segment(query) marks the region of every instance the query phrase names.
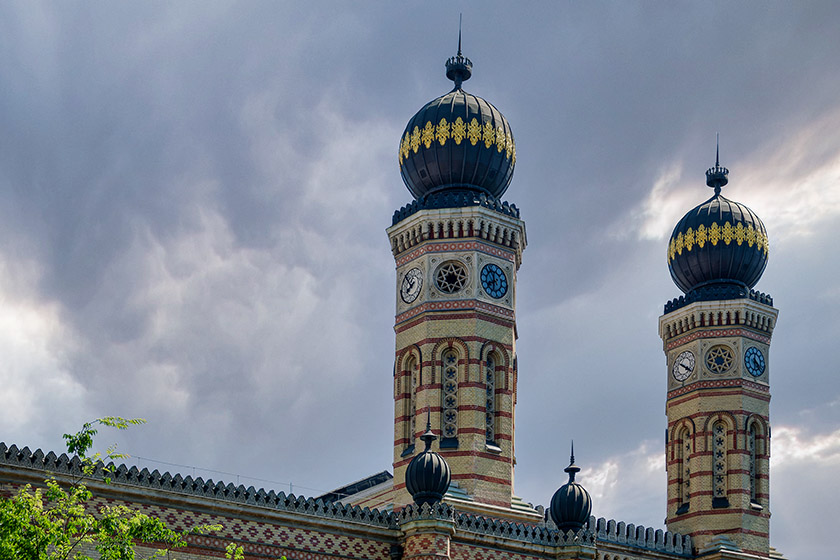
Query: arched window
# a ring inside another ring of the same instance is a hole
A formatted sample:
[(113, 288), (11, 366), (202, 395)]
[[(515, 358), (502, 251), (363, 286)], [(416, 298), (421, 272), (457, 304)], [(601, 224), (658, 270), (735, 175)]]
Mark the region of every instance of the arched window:
[(441, 358), (442, 363), (441, 374), (441, 441), (440, 446), (444, 448), (449, 447), (457, 447), (458, 421), (458, 391), (459, 369), (459, 355), (454, 349), (449, 348), (442, 353)]
[(729, 507), (728, 496), (727, 473), (727, 424), (720, 419), (713, 424), (712, 435), (713, 467), (713, 497), (712, 506), (716, 508), (725, 507)]
[(677, 444), (678, 480), (678, 495), (680, 504), (676, 513), (681, 514), (687, 512), (689, 508), (690, 494), (690, 471), (691, 439), (689, 427), (683, 427), (679, 432), (679, 436), (676, 443)]
[(496, 386), (496, 361), (491, 353), (487, 358), (485, 364), (485, 382), (486, 388), (485, 423), (486, 439), (487, 443), (495, 445), (496, 429), (496, 396), (495, 392)]
[(754, 421), (749, 428), (747, 436), (747, 444), (749, 456), (749, 469), (750, 491), (750, 500), (753, 505), (760, 505), (759, 496), (759, 486), (757, 456), (758, 452), (757, 447), (757, 434), (758, 430)]
[(403, 377), (408, 398), (404, 398), (404, 405), (403, 416), (406, 417), (404, 438), (406, 441), (406, 449), (412, 449), (415, 443), (417, 402), (416, 397), (419, 371), (418, 370), (416, 357), (412, 355), (406, 359), (405, 366), (405, 373)]

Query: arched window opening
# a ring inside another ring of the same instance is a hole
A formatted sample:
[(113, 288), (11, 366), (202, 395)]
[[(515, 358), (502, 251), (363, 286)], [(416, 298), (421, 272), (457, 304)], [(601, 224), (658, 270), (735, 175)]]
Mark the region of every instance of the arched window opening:
[(691, 445), (690, 432), (687, 427), (683, 427), (680, 431), (679, 436), (676, 443), (678, 447), (677, 452), (678, 467), (679, 471), (678, 476), (678, 489), (679, 505), (676, 514), (682, 514), (688, 511), (690, 498), (690, 465)]
[(405, 429), (404, 438), (406, 441), (406, 452), (410, 453), (414, 449), (416, 431), (417, 391), (419, 371), (416, 358), (412, 355), (405, 361), (405, 372), (403, 377), (405, 390), (409, 396), (403, 400), (404, 404), (403, 416), (408, 420), (404, 423)]
[(716, 508), (729, 507), (728, 497), (727, 474), (727, 425), (722, 421), (718, 421), (713, 424), (712, 437), (713, 463), (713, 495), (712, 506)]
[(486, 443), (495, 445), (496, 431), (496, 396), (495, 392), (496, 386), (496, 360), (492, 354), (487, 357), (485, 364), (485, 382), (486, 390), (485, 421)]
[(758, 476), (757, 453), (757, 432), (756, 423), (750, 425), (747, 437), (748, 439), (749, 467), (750, 491), (750, 500), (752, 505), (759, 505), (759, 483)]
[(441, 357), (442, 362), (441, 389), (441, 448), (457, 448), (458, 423), (458, 391), (459, 369), (459, 357), (457, 352), (451, 348), (444, 351)]

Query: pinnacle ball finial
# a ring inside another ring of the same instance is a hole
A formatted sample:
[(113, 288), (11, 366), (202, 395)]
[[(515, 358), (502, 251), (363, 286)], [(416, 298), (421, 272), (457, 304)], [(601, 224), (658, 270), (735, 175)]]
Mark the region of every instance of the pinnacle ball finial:
[(716, 159), (715, 166), (706, 170), (706, 182), (707, 186), (714, 188), (716, 195), (720, 194), (721, 187), (725, 186), (728, 182), (728, 175), (729, 171), (727, 168), (720, 166), (719, 159), (719, 133), (717, 134), (716, 151)]
[(451, 80), (456, 84), (454, 90), (460, 90), (462, 83), (471, 77), (472, 63), (468, 58), (462, 55), (461, 46), (461, 22), (462, 14), (459, 17), (459, 34), (457, 55), (448, 59), (445, 64), (446, 68), (446, 77)]

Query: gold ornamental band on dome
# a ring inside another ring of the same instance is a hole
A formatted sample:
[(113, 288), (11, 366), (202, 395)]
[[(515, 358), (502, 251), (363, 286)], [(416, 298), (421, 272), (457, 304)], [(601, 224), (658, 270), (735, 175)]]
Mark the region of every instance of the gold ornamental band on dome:
[(516, 159), (515, 144), (511, 133), (500, 126), (496, 128), (488, 121), (482, 125), (474, 116), (467, 125), (460, 116), (452, 124), (442, 117), (438, 123), (427, 121), (423, 127), (415, 126), (412, 131), (406, 131), (399, 148), (399, 162), (401, 166), (412, 152), (416, 154), (422, 146), (429, 150), (436, 141), (442, 148), (450, 140), (459, 146), (462, 142), (467, 141), (474, 146), (480, 142), (484, 143), (485, 148), (489, 149), (495, 145), (497, 152), (505, 152), (505, 157), (515, 163)]
[(701, 223), (695, 231), (690, 227), (684, 232), (679, 232), (677, 236), (671, 238), (668, 248), (668, 263), (672, 262), (676, 255), (681, 255), (684, 250), (690, 252), (696, 245), (700, 250), (708, 243), (715, 247), (719, 242), (728, 245), (734, 242), (739, 246), (746, 242), (749, 247), (755, 246), (758, 251), (763, 251), (766, 257), (769, 249), (768, 239), (766, 233), (756, 230), (751, 223), (745, 227), (741, 221), (734, 226), (727, 220), (721, 227), (716, 221), (707, 227)]

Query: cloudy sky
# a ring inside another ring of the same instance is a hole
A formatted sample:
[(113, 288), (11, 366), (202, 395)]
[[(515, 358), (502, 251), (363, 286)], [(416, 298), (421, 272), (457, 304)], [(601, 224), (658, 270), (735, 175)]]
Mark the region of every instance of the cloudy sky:
[(581, 480), (594, 496), (594, 514), (661, 528), (666, 511), (663, 443), (666, 366), (657, 327), (664, 302), (681, 294), (668, 275), (664, 249), (671, 229), (684, 212), (709, 197), (703, 171), (714, 163), (715, 133), (721, 135), (721, 163), (732, 170), (724, 195), (751, 206), (766, 223), (771, 243), (770, 263), (757, 288), (773, 295), (780, 314), (772, 345), (772, 544), (792, 559), (827, 555), (839, 489), (835, 476), (840, 463), (840, 265), (836, 243), (840, 230), (840, 7), (834, 2), (623, 2), (479, 3), (187, 2), (18, 2), (0, 5), (0, 441), (60, 451), (61, 435), (100, 415), (138, 416), (149, 423), (124, 434), (102, 433), (102, 444), (116, 441), (140, 465), (313, 495), (391, 467), (392, 388), (395, 271), (385, 231), (394, 210), (412, 200), (399, 177), (396, 151), (405, 122), (425, 103), (451, 89), (442, 64), (456, 49), (459, 11), (464, 13), (464, 52), (475, 64), (466, 89), (491, 101), (510, 121), (517, 144), (517, 170), (505, 198), (521, 207), (529, 241), (518, 283), (519, 382), (516, 493), (543, 505), (565, 478), (569, 439), (575, 438)]

